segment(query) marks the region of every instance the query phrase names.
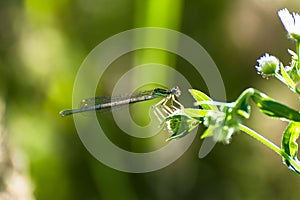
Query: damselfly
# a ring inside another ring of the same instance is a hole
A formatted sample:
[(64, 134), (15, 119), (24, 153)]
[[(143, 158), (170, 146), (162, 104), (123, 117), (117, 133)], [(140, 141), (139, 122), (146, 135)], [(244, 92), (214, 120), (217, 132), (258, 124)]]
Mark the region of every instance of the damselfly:
[(138, 92), (131, 95), (125, 95), (110, 97), (96, 97), (82, 100), (80, 108), (76, 109), (64, 110), (59, 113), (61, 116), (65, 116), (73, 114), (97, 110), (97, 111), (101, 111), (129, 104), (150, 100), (157, 98), (163, 98), (162, 100), (153, 106), (154, 112), (161, 122), (167, 115), (171, 114), (176, 110), (184, 108), (175, 98), (181, 95), (181, 90), (177, 86), (169, 90), (161, 88), (156, 88), (152, 90)]

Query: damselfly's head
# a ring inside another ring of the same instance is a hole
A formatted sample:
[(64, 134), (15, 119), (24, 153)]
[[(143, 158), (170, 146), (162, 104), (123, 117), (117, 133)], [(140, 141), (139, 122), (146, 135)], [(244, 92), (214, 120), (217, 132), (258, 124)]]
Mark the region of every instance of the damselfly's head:
[(170, 89), (172, 95), (176, 95), (174, 96), (179, 97), (181, 95), (181, 91), (178, 86), (173, 87), (171, 90)]

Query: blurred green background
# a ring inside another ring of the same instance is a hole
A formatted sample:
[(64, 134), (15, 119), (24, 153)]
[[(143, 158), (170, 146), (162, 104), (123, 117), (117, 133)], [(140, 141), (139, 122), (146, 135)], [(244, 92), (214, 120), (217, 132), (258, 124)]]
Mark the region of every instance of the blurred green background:
[[(300, 2), (296, 0), (217, 0), (213, 1), (153, 0), (97, 0), (51, 0), (42, 1), (34, 0), (17, 1), (0, 0), (0, 142), (1, 146), (0, 159), (0, 199), (76, 200), (113, 199), (247, 199), (299, 199), (300, 178), (283, 165), (280, 157), (256, 141), (244, 134), (235, 135), (230, 145), (217, 144), (211, 153), (203, 159), (198, 159), (198, 152), (202, 142), (199, 138), (202, 128), (192, 145), (179, 160), (160, 170), (141, 174), (124, 173), (107, 167), (94, 158), (84, 147), (77, 134), (72, 117), (62, 118), (57, 112), (72, 106), (72, 90), (77, 71), (88, 53), (101, 42), (113, 35), (132, 28), (150, 26), (170, 28), (181, 32), (191, 37), (202, 45), (209, 53), (219, 68), (226, 88), (228, 100), (234, 100), (246, 87), (254, 87), (299, 110), (299, 99), (277, 81), (263, 79), (255, 72), (256, 59), (266, 52), (270, 53), (278, 57), (287, 65), (289, 61), (288, 48), (294, 50), (294, 43), (286, 38), (286, 33), (277, 15), (278, 10), (286, 7), (291, 11), (300, 13)], [(159, 62), (173, 66), (188, 78), (194, 88), (206, 91), (206, 87), (190, 68), (179, 58), (159, 52), (144, 51), (142, 56), (135, 56), (135, 63)], [(245, 123), (279, 145), (281, 134), (286, 123), (267, 118), (254, 109), (252, 118)], [(130, 149), (145, 150), (143, 139), (126, 138), (119, 132), (111, 131), (110, 135), (119, 144)], [(103, 82), (108, 94), (113, 86), (114, 80), (135, 65), (125, 59), (123, 68), (122, 60), (118, 63), (119, 69), (118, 74), (107, 73), (107, 78)], [(113, 122), (107, 119), (107, 127), (113, 126)], [(170, 78), (165, 74), (161, 78)]]

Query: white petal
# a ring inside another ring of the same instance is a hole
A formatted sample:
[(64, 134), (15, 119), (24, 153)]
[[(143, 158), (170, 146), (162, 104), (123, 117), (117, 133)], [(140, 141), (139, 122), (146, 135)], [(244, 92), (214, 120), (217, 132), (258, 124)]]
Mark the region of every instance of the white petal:
[(288, 32), (291, 32), (293, 30), (294, 24), (294, 19), (293, 17), (286, 8), (281, 10), (278, 13), (279, 16), (285, 28)]
[(300, 35), (300, 15), (296, 13), (293, 13), (293, 16), (295, 21), (294, 22), (295, 24), (294, 29), (294, 33)]
[[(297, 39), (299, 37), (300, 37), (300, 15), (296, 13), (294, 13), (290, 14), (288, 10), (286, 8), (279, 11), (278, 10), (278, 14), (286, 30), (287, 30), (291, 37), (292, 37), (295, 39)], [(296, 38), (292, 36), (294, 35), (292, 34), (299, 36), (297, 38)]]

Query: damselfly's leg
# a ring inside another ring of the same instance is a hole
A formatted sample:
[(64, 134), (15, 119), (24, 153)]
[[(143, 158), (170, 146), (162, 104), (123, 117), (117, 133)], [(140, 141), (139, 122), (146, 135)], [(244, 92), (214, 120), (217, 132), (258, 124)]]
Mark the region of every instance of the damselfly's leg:
[[(172, 115), (175, 111), (181, 110), (184, 108), (182, 104), (181, 104), (176, 100), (174, 95), (170, 95), (166, 97), (153, 106), (154, 113), (161, 123), (162, 123), (165, 118)], [(171, 104), (167, 105), (168, 101)]]
[[(172, 95), (171, 100), (171, 107), (176, 110), (180, 110), (184, 109), (184, 107), (180, 102), (176, 100), (174, 95)], [(174, 103), (177, 105), (176, 107), (174, 104)]]
[(152, 106), (154, 114), (155, 114), (158, 119), (159, 119), (160, 123), (162, 123), (165, 118), (172, 114), (173, 110), (169, 108), (166, 104), (169, 100), (171, 97), (172, 96), (168, 96), (166, 97), (157, 103), (153, 106)]
[(152, 107), (154, 113), (158, 119), (160, 123), (162, 123), (165, 117), (165, 116), (159, 108), (159, 106), (166, 100), (164, 99), (163, 99), (154, 105)]
[(160, 106), (162, 109), (167, 115), (171, 115), (173, 112), (173, 110), (167, 105), (166, 105), (169, 100), (170, 100), (172, 96), (170, 96), (170, 95), (166, 97), (165, 100)]
[(161, 123), (162, 123), (166, 116), (164, 115), (160, 109), (157, 108), (159, 107), (153, 107), (153, 111), (155, 115), (159, 121)]

